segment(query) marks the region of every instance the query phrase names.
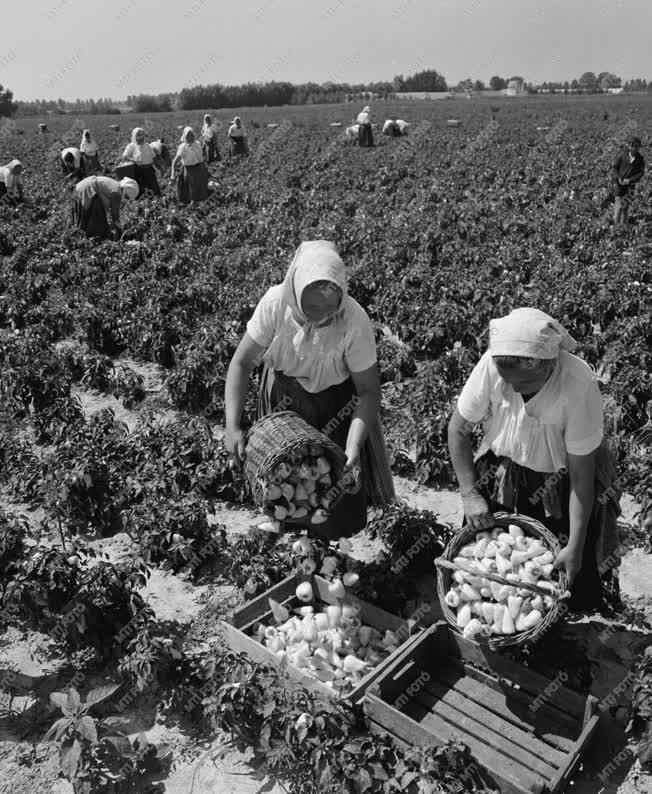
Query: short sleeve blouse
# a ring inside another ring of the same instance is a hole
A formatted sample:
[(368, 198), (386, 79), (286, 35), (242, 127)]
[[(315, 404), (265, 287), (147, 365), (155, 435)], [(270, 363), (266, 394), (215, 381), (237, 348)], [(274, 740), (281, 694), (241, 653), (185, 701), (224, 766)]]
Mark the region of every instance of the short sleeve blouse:
[(590, 453), (599, 447), (603, 437), (603, 408), (601, 395), (592, 370), (583, 360), (565, 351), (561, 351), (554, 370), (544, 387), (525, 404), (520, 394), (501, 378), (488, 351), (484, 354), (470, 375), (459, 396), (457, 406), (461, 417), (472, 423), (484, 422), (484, 435), (477, 457), (491, 449), (497, 456), (506, 456), (518, 464), (539, 472), (554, 472), (567, 465), (567, 454), (582, 455)]
[(197, 141), (195, 141), (191, 144), (185, 143), (180, 144), (177, 151), (177, 156), (185, 166), (192, 166), (204, 162), (203, 151), (201, 144)]
[(365, 371), (377, 362), (375, 338), (372, 323), (363, 308), (352, 298), (348, 297), (347, 322), (335, 322), (321, 328), (316, 328), (308, 341), (298, 343), (297, 339), (301, 337), (301, 326), (294, 320), (291, 309), (282, 302), (283, 286), (277, 285), (268, 290), (258, 304), (247, 326), (248, 333), (255, 342), (266, 349), (265, 358), (267, 365), (297, 379), (307, 391), (314, 393), (343, 382), (353, 373)]
[(150, 146), (147, 142), (139, 144), (132, 142), (127, 145), (123, 153), (123, 157), (132, 159), (133, 160), (140, 165), (151, 165), (154, 159), (154, 155)]

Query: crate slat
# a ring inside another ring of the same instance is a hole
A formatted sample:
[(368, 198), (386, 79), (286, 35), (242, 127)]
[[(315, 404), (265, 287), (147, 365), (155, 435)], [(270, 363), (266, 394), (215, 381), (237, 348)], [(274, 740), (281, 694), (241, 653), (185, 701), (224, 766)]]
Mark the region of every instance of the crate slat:
[(433, 707), (434, 712), (446, 716), (443, 712), (438, 710), (438, 703), (453, 709), (463, 718), (466, 714), (471, 719), (492, 731), (498, 738), (499, 742), (505, 741), (537, 758), (545, 758), (550, 770), (548, 776), (552, 777), (565, 762), (568, 755), (547, 745), (528, 731), (515, 726), (503, 718), (493, 713), (480, 702), (467, 697), (444, 683), (433, 679), (424, 688), (423, 692), (437, 702)]
[(481, 698), (484, 706), (514, 725), (527, 731), (531, 731), (533, 735), (556, 748), (566, 752), (571, 752), (575, 746), (575, 742), (568, 736), (561, 735), (554, 719), (542, 705), (536, 712), (533, 723), (521, 718), (515, 710), (517, 700), (520, 707), (518, 711), (528, 718), (532, 714), (527, 707), (530, 700), (526, 694), (511, 690), (509, 694), (510, 705), (504, 690), (488, 675), (467, 666), (453, 667), (438, 668), (438, 678), (463, 694), (475, 699)]
[(530, 794), (534, 791), (541, 790), (542, 778), (511, 759), (501, 759), (500, 770), (494, 769), (496, 754), (482, 742), (472, 737), (465, 737), (462, 731), (456, 734), (449, 723), (424, 709), (421, 722), (416, 721), (388, 705), (371, 692), (368, 692), (364, 704), (365, 712), (374, 722), (388, 728), (410, 746), (442, 746), (455, 737), (464, 741), (476, 761), (484, 766), (490, 775), (500, 786), (501, 794)]

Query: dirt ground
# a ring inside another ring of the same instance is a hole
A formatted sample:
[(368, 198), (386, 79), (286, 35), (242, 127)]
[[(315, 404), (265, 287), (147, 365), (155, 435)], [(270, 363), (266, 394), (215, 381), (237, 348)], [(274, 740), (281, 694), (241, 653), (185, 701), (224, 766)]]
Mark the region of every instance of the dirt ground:
[[(155, 715), (133, 714), (152, 741), (165, 741), (173, 751), (175, 762), (165, 784), (168, 794), (242, 794), (285, 791), (278, 783), (253, 775), (246, 765), (247, 756), (225, 749), (223, 736), (211, 741), (198, 741), (172, 725), (168, 726)], [(218, 581), (197, 585), (168, 571), (154, 569), (143, 594), (161, 620), (172, 620), (191, 629), (194, 637), (210, 638), (219, 615), (240, 604), (243, 596), (236, 589)], [(70, 794), (72, 787), (64, 780), (58, 779), (59, 762), (54, 744), (41, 742), (38, 734), (21, 741), (0, 709), (0, 794)], [(623, 760), (603, 782), (599, 776), (604, 770), (605, 759), (616, 757), (621, 747), (623, 725), (611, 723), (605, 726), (587, 756), (584, 770), (569, 790), (579, 794), (652, 794), (652, 778), (641, 771), (636, 763), (621, 753)], [(63, 660), (53, 656), (50, 637), (12, 629), (0, 637), (0, 669), (19, 669), (28, 676), (56, 675)], [(644, 611), (652, 624), (652, 557), (637, 549), (626, 553), (620, 572), (621, 590), (627, 603)], [(460, 526), (462, 517), (460, 497), (456, 492), (421, 487), (410, 481), (396, 477), (397, 494), (414, 507), (434, 511), (443, 523)], [(243, 534), (262, 520), (261, 516), (240, 506), (221, 504), (209, 518), (211, 522), (225, 525), (229, 534)], [(88, 415), (109, 405), (131, 429), (138, 423), (138, 413), (126, 410), (115, 398), (77, 390), (85, 411)], [(129, 552), (131, 541), (124, 533), (94, 542), (115, 560)], [(372, 560), (382, 546), (362, 533), (353, 539), (353, 556), (364, 561)], [(149, 394), (156, 395), (161, 391), (159, 368), (124, 361), (144, 376)], [(636, 504), (627, 497), (623, 501), (622, 529), (632, 528)], [(437, 602), (434, 572), (431, 581), (424, 583), (424, 596)], [(27, 695), (14, 703), (14, 707), (28, 707), (32, 699)], [(0, 706), (6, 706), (6, 695), (0, 695)]]

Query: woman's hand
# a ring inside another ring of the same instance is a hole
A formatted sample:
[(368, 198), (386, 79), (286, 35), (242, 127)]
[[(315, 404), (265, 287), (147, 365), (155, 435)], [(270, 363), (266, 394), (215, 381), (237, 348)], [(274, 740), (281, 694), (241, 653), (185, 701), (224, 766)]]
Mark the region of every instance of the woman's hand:
[(485, 499), (475, 488), (468, 491), (461, 491), (464, 515), (473, 529), (480, 530), (484, 530), (492, 528), (495, 524), (493, 516)]
[(358, 446), (346, 449), (346, 461), (342, 476), (342, 483), (347, 492), (356, 494), (360, 487), (361, 481), (361, 472), (360, 449)]
[(227, 427), (225, 435), (225, 445), (228, 452), (233, 456), (234, 462), (237, 468), (241, 469), (246, 458), (245, 450), (246, 446), (246, 436), (244, 432), (241, 428), (231, 428)]
[(582, 566), (582, 549), (569, 543), (561, 549), (554, 561), (554, 565), (556, 569), (564, 569), (568, 577), (568, 585), (571, 587)]

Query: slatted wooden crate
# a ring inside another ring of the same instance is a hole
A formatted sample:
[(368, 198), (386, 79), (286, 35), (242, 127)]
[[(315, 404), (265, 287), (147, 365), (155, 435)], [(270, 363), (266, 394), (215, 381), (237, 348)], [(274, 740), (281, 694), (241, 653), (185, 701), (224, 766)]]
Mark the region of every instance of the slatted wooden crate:
[(597, 727), (597, 698), (583, 696), (563, 686), (453, 633), (445, 623), (441, 622), (426, 630), (387, 667), (366, 694), (365, 710), (375, 732), (391, 735), (401, 746), (442, 745), (454, 737), (465, 743), (488, 781), (503, 794), (558, 794), (564, 791)]
[[(261, 622), (266, 625), (274, 623), (268, 600), (270, 597), (290, 609), (306, 605), (296, 597), (295, 590), (300, 582), (310, 580), (316, 600), (312, 607), (349, 602), (348, 598), (341, 602), (329, 593), (327, 580), (319, 576), (292, 575), (230, 614), (222, 623), (226, 641), (231, 649), (237, 652), (244, 652), (254, 661), (280, 667), (281, 660), (252, 636), (255, 624)], [(384, 669), (403, 653), (404, 649), (422, 629), (417, 626), (410, 626), (406, 621), (367, 602), (356, 598), (351, 601), (360, 609), (358, 616), (363, 624), (376, 628), (383, 633), (388, 629), (396, 633), (404, 642), (378, 665), (363, 677), (356, 687), (344, 695), (355, 703), (362, 698), (369, 685), (374, 682)], [(287, 664), (287, 674), (291, 681), (332, 700), (340, 697), (338, 691), (327, 686), (317, 678), (291, 664)]]

